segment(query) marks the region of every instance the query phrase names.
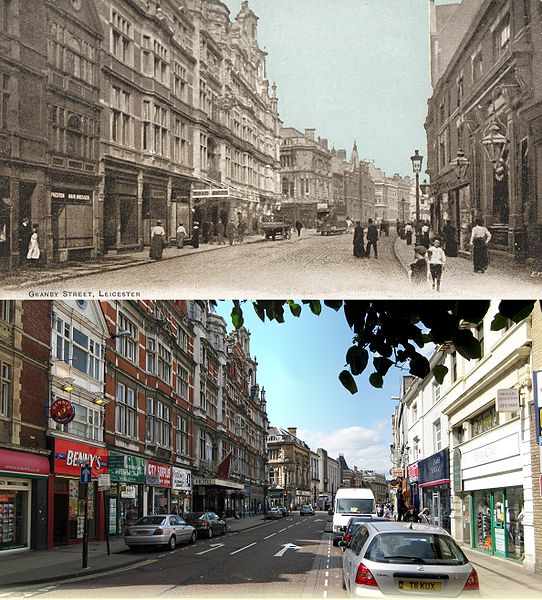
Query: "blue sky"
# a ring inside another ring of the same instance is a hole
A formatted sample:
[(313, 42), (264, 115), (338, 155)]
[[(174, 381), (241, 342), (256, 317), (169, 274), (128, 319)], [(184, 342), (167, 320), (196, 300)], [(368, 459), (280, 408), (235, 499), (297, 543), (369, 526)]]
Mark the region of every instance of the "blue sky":
[[(428, 97), (432, 95), (429, 80), (428, 0), (249, 0), (249, 6), (259, 18), (258, 42), (260, 47), (268, 52), (267, 73), (268, 79), (277, 83), (280, 115), (286, 126), (292, 126), (298, 129), (315, 128), (317, 136), (327, 139), (338, 148), (352, 149), (353, 141), (357, 141), (360, 158), (371, 159), (389, 175), (413, 173), (410, 158), (416, 148), (427, 157), (424, 124)], [(239, 11), (241, 0), (223, 0), (230, 10), (232, 20)]]
[[(396, 369), (390, 370), (382, 390), (373, 389), (367, 381), (370, 370), (357, 378), (358, 394), (352, 395), (344, 389), (338, 380), (338, 375), (344, 367), (346, 351), (351, 343), (353, 335), (345, 320), (342, 310), (337, 313), (325, 307), (319, 317), (312, 314), (307, 306), (303, 307), (301, 318), (296, 318), (288, 313), (284, 324), (266, 321), (265, 325), (255, 314), (251, 303), (244, 303), (245, 326), (251, 333), (251, 355), (258, 358), (258, 381), (267, 391), (268, 413), (271, 424), (286, 427), (297, 427), (299, 436), (313, 449), (323, 447), (334, 457), (343, 452), (349, 465), (367, 469), (376, 469), (388, 475), (389, 467), (389, 445), (391, 441), (391, 415), (396, 402), (389, 399), (399, 393), (401, 372)], [(231, 330), (231, 302), (219, 303), (218, 311), (226, 320)]]

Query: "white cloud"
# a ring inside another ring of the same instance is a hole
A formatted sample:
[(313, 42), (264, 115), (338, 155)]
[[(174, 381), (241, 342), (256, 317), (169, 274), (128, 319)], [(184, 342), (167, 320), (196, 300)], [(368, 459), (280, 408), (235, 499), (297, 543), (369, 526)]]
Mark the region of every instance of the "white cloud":
[(329, 433), (313, 431), (308, 429), (298, 428), (297, 435), (309, 445), (314, 452), (318, 448), (324, 448), (332, 458), (337, 458), (339, 453), (343, 454), (350, 469), (356, 466), (360, 469), (373, 469), (388, 476), (390, 467), (390, 457), (391, 423), (387, 420), (377, 421), (370, 427), (353, 426), (336, 430)]

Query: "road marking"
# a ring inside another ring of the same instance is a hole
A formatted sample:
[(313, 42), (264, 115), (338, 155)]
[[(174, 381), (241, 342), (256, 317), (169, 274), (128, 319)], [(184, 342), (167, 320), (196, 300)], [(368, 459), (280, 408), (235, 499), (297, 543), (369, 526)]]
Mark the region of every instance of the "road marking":
[(264, 537), (264, 539), (270, 539), (268, 538), (272, 537), (276, 535), (276, 532), (268, 536)]
[(165, 553), (161, 554), (158, 556), (160, 558), (165, 556)]
[(324, 586), (327, 587), (328, 587), (328, 582), (327, 578), (324, 582)]
[(324, 598), (327, 598), (327, 590), (324, 590), (323, 595)]
[(284, 528), (280, 530), (278, 531), (281, 532), (282, 532), (286, 530), (288, 528)]
[(326, 576), (325, 574), (326, 578), (329, 577), (329, 571), (326, 571)]
[(300, 547), (294, 544), (290, 543), (286, 544), (283, 544), (283, 548), (277, 552), (274, 556), (277, 557), (281, 557), (286, 553), (288, 549), (295, 549), (300, 548)]
[(213, 547), (210, 548), (204, 551), (195, 554), (198, 555), (202, 555), (206, 553), (210, 552), (219, 548), (223, 547), (226, 544), (214, 544)]
[(256, 545), (257, 542), (254, 542), (250, 544), (233, 552), (230, 553), (230, 555), (232, 555), (242, 551), (246, 549), (255, 545)]

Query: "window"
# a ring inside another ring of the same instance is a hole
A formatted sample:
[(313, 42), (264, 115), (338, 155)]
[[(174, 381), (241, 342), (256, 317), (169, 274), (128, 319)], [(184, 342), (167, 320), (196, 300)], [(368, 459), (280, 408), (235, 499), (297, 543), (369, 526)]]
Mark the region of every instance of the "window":
[(10, 10), (11, 0), (0, 0), (0, 30), (5, 32), (9, 31), (10, 17)]
[(15, 308), (14, 305), (14, 301), (10, 300), (0, 300), (0, 320), (10, 323), (13, 321)]
[(186, 456), (189, 455), (189, 437), (187, 423), (187, 419), (181, 415), (177, 415), (176, 424), (176, 450), (178, 454), (181, 454)]
[(463, 100), (464, 92), (464, 84), (463, 75), (461, 74), (457, 81), (457, 107), (459, 108), (461, 105)]
[(117, 352), (130, 360), (130, 361), (135, 363), (137, 358), (137, 341), (138, 335), (136, 326), (125, 316), (123, 314), (119, 314), (118, 319), (118, 325), (117, 334), (126, 332), (126, 335), (117, 336)]
[(177, 329), (177, 342), (180, 347), (186, 352), (188, 351), (188, 335), (178, 324)]
[(146, 355), (146, 365), (147, 365), (146, 369), (148, 373), (154, 374), (156, 369), (156, 341), (152, 338), (147, 338)]
[(412, 420), (413, 422), (417, 420), (418, 416), (417, 411), (417, 403), (414, 403), (412, 406), (411, 410), (412, 412)]
[(157, 370), (157, 374), (160, 379), (169, 384), (171, 383), (171, 376), (172, 354), (170, 350), (160, 342), (158, 342), (158, 351)]
[(178, 62), (174, 62), (173, 73), (173, 92), (176, 97), (186, 102), (188, 100), (188, 96), (187, 92), (188, 88), (187, 79), (187, 69), (183, 65)]
[(510, 40), (510, 16), (508, 12), (505, 16), (503, 16), (493, 29), (493, 43), (494, 59), (497, 60), (505, 53), (509, 46)]
[(132, 28), (128, 20), (114, 10), (112, 12), (111, 24), (112, 38), (112, 52), (116, 58), (123, 63), (128, 65), (132, 65)]
[(483, 69), (482, 50), (480, 45), (476, 50), (471, 56), (472, 79), (473, 83), (477, 81), (482, 77)]
[(121, 383), (117, 383), (116, 406), (116, 414), (115, 431), (131, 437), (137, 437), (137, 430), (136, 425), (137, 417), (135, 399), (135, 391), (131, 388)]
[(52, 426), (58, 431), (62, 431), (75, 436), (95, 441), (103, 441), (103, 412), (101, 408), (94, 409), (73, 401), (75, 408), (75, 418), (68, 424), (60, 424), (56, 423)]
[(217, 420), (217, 411), (218, 399), (216, 393), (209, 391), (208, 394), (208, 411), (210, 419)]
[(154, 398), (147, 398), (146, 440), (168, 448), (171, 448), (171, 431), (170, 408), (163, 402)]
[(280, 450), (278, 449), (271, 449), (269, 450), (268, 451), (268, 460), (278, 460), (280, 457)]
[(275, 485), (275, 472), (274, 470), (270, 470), (268, 474), (268, 480), (270, 485)]
[(56, 152), (64, 154), (68, 154), (72, 157), (80, 157), (90, 159), (94, 158), (95, 154), (95, 147), (97, 136), (99, 129), (97, 121), (84, 116), (72, 113), (67, 113), (63, 108), (52, 105), (48, 105), (47, 109), (48, 113), (48, 126), (52, 149)]
[(0, 362), (0, 416), (9, 416), (11, 404), (12, 386), (12, 366), (9, 364), (4, 362)]
[(441, 387), (438, 383), (433, 383), (433, 403), (435, 404), (439, 402), (440, 401), (441, 393)]
[(182, 398), (187, 401), (189, 400), (189, 393), (188, 395), (189, 387), (189, 371), (181, 365), (182, 364), (177, 363), (177, 374), (176, 391), (178, 395)]
[(111, 131), (111, 139), (115, 142), (127, 146), (133, 145), (133, 120), (131, 116), (131, 95), (120, 88), (112, 87), (112, 94)]
[(144, 99), (142, 109), (142, 150), (151, 150), (150, 131), (150, 101), (145, 101)]
[(168, 141), (168, 113), (167, 109), (157, 104), (154, 104), (153, 121), (153, 149), (156, 154), (165, 156), (169, 156)]
[(10, 94), (10, 76), (4, 73), (0, 73), (0, 129), (7, 129), (8, 123), (8, 114)]
[(488, 409), (482, 413), (478, 415), (471, 420), (472, 428), (472, 435), (474, 436), (479, 435), (483, 433), (488, 430), (495, 428), (499, 425), (499, 416), (494, 405)]
[(433, 423), (433, 430), (434, 446), (435, 452), (441, 451), (442, 447), (442, 441), (441, 420), (439, 419)]
[(63, 319), (57, 316), (55, 322), (53, 337), (53, 351), (56, 358), (73, 366), (77, 370), (99, 380), (102, 378), (102, 345), (74, 326), (73, 327)]
[(207, 148), (208, 138), (204, 133), (200, 133), (200, 165), (202, 170), (207, 170), (208, 166), (208, 159)]
[(181, 164), (188, 165), (188, 125), (178, 118), (175, 118), (174, 139), (174, 160)]
[(154, 52), (153, 69), (153, 73), (154, 79), (164, 85), (168, 84), (167, 78), (168, 74), (168, 50), (160, 43), (156, 40), (154, 40), (153, 47)]

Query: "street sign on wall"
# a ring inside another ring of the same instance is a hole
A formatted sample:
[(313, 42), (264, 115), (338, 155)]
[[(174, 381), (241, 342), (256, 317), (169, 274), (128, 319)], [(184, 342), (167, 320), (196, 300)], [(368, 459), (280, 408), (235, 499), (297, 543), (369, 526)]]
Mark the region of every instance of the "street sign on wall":
[(497, 390), (496, 407), (497, 412), (514, 412), (519, 411), (520, 407), (520, 399), (519, 390), (515, 388), (510, 389), (503, 389)]

